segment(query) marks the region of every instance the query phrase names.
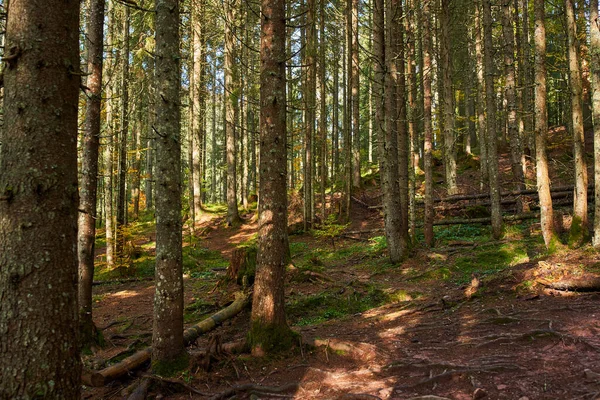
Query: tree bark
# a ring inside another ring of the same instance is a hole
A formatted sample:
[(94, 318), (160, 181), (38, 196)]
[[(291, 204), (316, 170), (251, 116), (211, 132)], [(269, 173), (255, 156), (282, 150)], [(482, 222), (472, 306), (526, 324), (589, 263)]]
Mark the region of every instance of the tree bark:
[(260, 117), (260, 149), (259, 222), (256, 278), (254, 286), (250, 339), (254, 354), (258, 355), (290, 347), (293, 343), (292, 332), (287, 325), (285, 314), (284, 283), (285, 269), (289, 255), (289, 247), (287, 234), (286, 153), (286, 98), (285, 53), (286, 36), (285, 25), (285, 0), (261, 0), (261, 39), (260, 50), (261, 54)]
[(546, 75), (546, 42), (545, 19), (545, 5), (544, 0), (539, 0), (535, 2), (535, 32), (534, 36), (535, 44), (535, 133), (536, 165), (537, 185), (540, 207), (540, 211), (541, 229), (545, 244), (548, 249), (552, 247), (556, 240), (553, 224), (553, 208), (550, 187), (546, 149), (546, 145), (548, 126), (547, 106), (546, 103), (547, 96)]
[(574, 12), (573, 0), (565, 0), (566, 22), (568, 37), (568, 49), (569, 79), (571, 98), (572, 113), (571, 117), (573, 133), (573, 151), (575, 167), (575, 187), (574, 198), (573, 221), (571, 226), (569, 242), (573, 245), (580, 245), (589, 237), (588, 228), (588, 219), (587, 186), (588, 181), (587, 170), (587, 163), (585, 157), (585, 146), (582, 103), (582, 82), (578, 49), (577, 29)]
[(441, 50), (441, 69), (443, 92), (443, 114), (444, 160), (446, 187), (449, 195), (453, 195), (458, 193), (456, 164), (456, 134), (454, 128), (454, 92), (452, 86), (452, 64), (449, 33), (450, 17), (449, 0), (441, 0), (440, 31), (440, 36), (439, 38)]
[(225, 26), (225, 54), (224, 58), (225, 68), (224, 80), (225, 102), (225, 118), (227, 181), (226, 202), (227, 200), (227, 221), (229, 226), (233, 226), (238, 225), (241, 221), (239, 214), (237, 203), (237, 170), (236, 166), (237, 158), (236, 152), (237, 130), (236, 126), (239, 113), (239, 104), (238, 69), (236, 64), (237, 50), (234, 25), (236, 14), (235, 15), (236, 0), (227, 0), (224, 2), (226, 15)]
[(129, 128), (129, 89), (128, 91), (129, 80), (129, 7), (124, 4), (123, 29), (123, 51), (121, 71), (121, 128), (119, 137), (118, 168), (118, 184), (116, 209), (116, 245), (117, 267), (123, 267), (126, 258), (124, 253), (125, 241), (125, 232), (127, 203), (126, 188), (127, 166), (127, 139)]
[(475, 6), (475, 47), (477, 84), (477, 130), (479, 141), (480, 164), (481, 184), (481, 188), (487, 188), (489, 184), (489, 177), (487, 147), (486, 121), (485, 106), (485, 74), (483, 48), (483, 26), (481, 14), (481, 3), (478, 1)]
[(317, 70), (316, 59), (316, 9), (315, 0), (307, 0), (307, 7), (306, 34), (306, 69), (305, 86), (304, 91), (306, 98), (304, 149), (304, 169), (303, 184), (304, 190), (303, 194), (304, 198), (304, 231), (312, 229), (314, 218), (313, 185), (314, 177), (313, 164), (314, 166), (313, 140), (315, 135), (316, 103), (316, 74)]
[(81, 361), (79, 355), (77, 288), (77, 220), (78, 216), (77, 139), (78, 132), (77, 115), (80, 77), (79, 40), (79, 0), (52, 1), (41, 2), (32, 1), (11, 2), (7, 17), (4, 81), (4, 123), (0, 138), (0, 249), (0, 399), (62, 398), (79, 399), (80, 393)]
[[(351, 77), (350, 81), (351, 85), (352, 122), (351, 126), (352, 132), (352, 184), (353, 188), (360, 188), (361, 184), (361, 161), (360, 152), (361, 148), (360, 135), (360, 82), (359, 65), (360, 61), (359, 56), (359, 31), (358, 33), (359, 25), (358, 21), (359, 13), (359, 0), (351, 0), (351, 10), (348, 17), (351, 21), (350, 25), (351, 29), (351, 41), (349, 42), (351, 55), (351, 62), (350, 66)], [(350, 1), (347, 3), (350, 5)]]
[(496, 103), (494, 85), (494, 73), (492, 35), (492, 25), (491, 0), (483, 0), (483, 20), (484, 42), (484, 58), (485, 80), (486, 112), (487, 116), (486, 120), (488, 169), (489, 173), (489, 186), (491, 206), (492, 222), (492, 234), (495, 239), (499, 239), (502, 235), (502, 219), (500, 207), (500, 198), (499, 177), (497, 147), (496, 118)]
[(600, 247), (600, 23), (598, 9), (598, 0), (590, 0), (590, 46), (591, 64), (592, 111), (594, 127), (594, 169), (595, 191), (595, 203), (593, 231), (594, 233), (594, 247)]
[[(505, 97), (506, 101), (507, 125), (510, 148), (511, 162), (512, 171), (516, 185), (519, 190), (525, 189), (525, 185), (522, 162), (523, 148), (519, 131), (517, 115), (516, 79), (514, 49), (514, 42), (515, 44), (512, 10), (512, 0), (504, 0), (502, 7), (502, 27), (504, 46)], [(522, 205), (519, 205), (519, 212), (522, 212)]]
[(81, 173), (78, 230), (79, 290), (78, 296), (80, 313), (81, 339), (84, 346), (93, 343), (92, 296), (92, 286), (94, 271), (94, 249), (96, 230), (99, 144), (100, 139), (102, 88), (103, 46), (104, 0), (94, 0), (89, 2), (89, 14), (87, 26), (88, 47), (87, 60), (87, 69), (89, 74), (86, 85), (88, 89), (81, 166)]
[(180, 159), (181, 155), (180, 132), (180, 115), (179, 12), (178, 0), (156, 0), (156, 55), (155, 59), (157, 88), (156, 93), (157, 114), (156, 121), (157, 147), (156, 178), (156, 252), (153, 339), (153, 368), (159, 371), (176, 367), (184, 352), (183, 329), (183, 288), (182, 263), (181, 183)]
[(432, 76), (432, 64), (431, 62), (432, 52), (430, 14), (432, 0), (423, 0), (422, 23), (423, 63), (422, 81), (424, 104), (424, 161), (425, 185), (425, 197), (424, 232), (425, 242), (427, 246), (432, 247), (434, 243), (433, 220), (434, 222), (433, 195), (433, 171), (432, 158), (433, 142), (432, 113), (432, 90), (431, 86)]

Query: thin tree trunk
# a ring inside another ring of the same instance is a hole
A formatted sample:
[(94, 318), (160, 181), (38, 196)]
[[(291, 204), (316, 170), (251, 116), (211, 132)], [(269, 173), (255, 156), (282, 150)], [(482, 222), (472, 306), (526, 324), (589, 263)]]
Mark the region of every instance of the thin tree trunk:
[(325, 0), (320, 0), (320, 20), (319, 63), (320, 67), (319, 74), (320, 110), (319, 124), (320, 148), (320, 186), (321, 208), (321, 221), (323, 224), (326, 220), (326, 199), (325, 195), (327, 182), (327, 116), (326, 101), (327, 97), (326, 88), (326, 54), (325, 23)]
[(3, 80), (4, 86), (3, 125), (0, 138), (0, 312), (0, 399), (80, 399), (81, 362), (79, 348), (77, 292), (77, 220), (78, 198), (77, 166), (78, 106), (80, 60), (79, 53), (79, 0), (52, 0), (43, 2), (13, 1), (7, 11), (5, 66)]
[(81, 162), (81, 173), (78, 230), (79, 290), (79, 300), (81, 335), (81, 342), (85, 347), (93, 343), (94, 327), (92, 317), (92, 286), (94, 271), (94, 246), (96, 233), (98, 172), (101, 117), (103, 50), (104, 0), (95, 0), (89, 2), (89, 12), (87, 28), (87, 36), (89, 41), (87, 58), (89, 75), (86, 85), (88, 87), (83, 150)]
[(481, 15), (481, 3), (478, 1), (475, 6), (475, 21), (476, 29), (475, 48), (476, 60), (477, 80), (478, 84), (477, 91), (477, 129), (479, 141), (480, 162), (481, 184), (481, 188), (487, 188), (489, 184), (489, 176), (488, 165), (486, 127), (485, 100), (485, 89), (483, 45), (483, 36), (482, 38), (483, 25)]
[(226, 147), (227, 179), (227, 188), (226, 192), (227, 208), (227, 217), (228, 225), (233, 226), (238, 225), (241, 221), (238, 210), (237, 201), (237, 171), (236, 167), (237, 159), (236, 150), (237, 134), (237, 130), (236, 126), (239, 113), (239, 104), (238, 69), (236, 64), (237, 50), (234, 25), (236, 21), (235, 8), (237, 3), (236, 0), (224, 0), (226, 18), (225, 25), (225, 72), (224, 76), (225, 80), (224, 88), (225, 104), (225, 125)]
[(424, 0), (423, 4), (422, 19), (423, 67), (422, 73), (424, 106), (424, 162), (425, 184), (425, 196), (424, 235), (426, 245), (430, 247), (434, 246), (434, 238), (433, 225), (434, 219), (433, 196), (433, 172), (432, 157), (433, 143), (432, 114), (432, 91), (431, 87), (432, 75), (432, 62), (431, 64), (432, 52), (430, 14), (432, 0)]
[[(517, 116), (516, 77), (515, 67), (514, 46), (515, 41), (512, 12), (512, 0), (506, 0), (502, 7), (502, 19), (504, 46), (505, 95), (507, 103), (507, 123), (510, 148), (512, 172), (518, 190), (525, 189), (525, 185), (522, 162), (523, 150), (520, 137)], [(520, 200), (517, 204), (519, 213), (523, 211), (523, 205)]]
[(119, 137), (119, 151), (117, 204), (116, 245), (117, 267), (123, 267), (125, 260), (124, 248), (125, 244), (125, 232), (127, 203), (126, 188), (127, 166), (127, 139), (129, 128), (129, 89), (128, 91), (129, 78), (129, 6), (124, 6), (123, 29), (123, 44), (124, 42), (121, 72), (121, 129)]
[(546, 247), (551, 249), (556, 241), (553, 224), (553, 208), (550, 190), (550, 183), (548, 171), (548, 164), (546, 152), (546, 140), (548, 128), (548, 121), (546, 101), (547, 97), (546, 74), (546, 43), (545, 20), (545, 7), (544, 0), (535, 0), (535, 80), (536, 84), (535, 89), (535, 117), (536, 161), (537, 186), (540, 206), (541, 228)]
[(448, 32), (450, 23), (450, 11), (449, 6), (450, 0), (441, 0), (440, 42), (441, 54), (441, 69), (443, 92), (443, 126), (444, 130), (443, 134), (444, 138), (444, 161), (446, 184), (448, 195), (453, 195), (458, 193), (456, 170), (456, 134), (454, 128), (454, 92), (452, 86), (452, 63), (450, 51), (450, 37)]
[(595, 191), (595, 203), (593, 233), (594, 231), (594, 247), (600, 247), (600, 23), (598, 9), (598, 0), (590, 0), (590, 44), (591, 64), (592, 111), (594, 127), (594, 169)]
[(316, 104), (316, 76), (317, 71), (316, 58), (316, 9), (315, 0), (307, 0), (307, 7), (306, 36), (306, 65), (307, 63), (304, 92), (306, 97), (304, 152), (304, 175), (303, 179), (304, 191), (304, 230), (312, 229), (314, 220), (313, 186), (314, 176), (313, 167), (314, 163), (313, 142), (315, 134)]
[(573, 245), (581, 245), (588, 236), (588, 219), (587, 186), (588, 181), (587, 170), (587, 163), (585, 158), (583, 114), (582, 107), (582, 80), (581, 75), (578, 49), (577, 28), (575, 20), (573, 0), (565, 0), (566, 22), (568, 37), (568, 46), (569, 80), (571, 96), (573, 141), (573, 151), (575, 167), (575, 183), (574, 200), (573, 219), (571, 227), (569, 242)]
[(193, 198), (194, 222), (199, 222), (202, 211), (203, 177), (204, 173), (203, 168), (203, 160), (204, 160), (202, 148), (205, 140), (205, 111), (206, 101), (205, 78), (205, 70), (206, 54), (204, 35), (204, 1), (193, 0), (191, 10), (191, 22), (192, 56), (193, 64), (192, 73), (190, 77), (191, 113), (191, 122), (190, 120), (191, 131), (192, 163), (190, 169), (190, 179), (192, 180)]
[(416, 192), (416, 172), (418, 168), (418, 141), (416, 129), (417, 111), (417, 88), (415, 58), (415, 38), (413, 33), (414, 25), (413, 9), (415, 6), (415, 0), (410, 0), (407, 5), (406, 17), (404, 18), (405, 24), (405, 30), (407, 38), (406, 61), (406, 76), (408, 84), (408, 129), (410, 157), (409, 164), (409, 212), (409, 230), (411, 237), (413, 241), (415, 236), (416, 212), (415, 206)]
[[(349, 66), (351, 74), (351, 87), (352, 121), (351, 125), (352, 133), (352, 150), (353, 154), (352, 161), (352, 184), (353, 188), (359, 188), (361, 185), (361, 161), (360, 152), (361, 148), (360, 133), (360, 101), (359, 46), (358, 38), (360, 33), (358, 32), (359, 26), (358, 22), (359, 12), (359, 0), (351, 0), (351, 10), (349, 15), (351, 31), (351, 41), (349, 42), (351, 55), (351, 64), (349, 58)], [(348, 5), (350, 6), (350, 0)]]
[(157, 140), (156, 203), (156, 252), (153, 339), (153, 370), (157, 373), (171, 370), (181, 364), (181, 359), (185, 356), (183, 336), (183, 292), (182, 259), (181, 185), (181, 174), (180, 115), (179, 12), (178, 0), (156, 0), (156, 97), (157, 110), (156, 125)]
[(497, 144), (496, 121), (496, 103), (494, 85), (493, 57), (492, 30), (491, 0), (483, 0), (484, 55), (485, 81), (487, 136), (487, 148), (489, 179), (489, 188), (491, 205), (492, 233), (494, 238), (498, 239), (502, 236), (503, 224), (500, 206), (500, 195)]

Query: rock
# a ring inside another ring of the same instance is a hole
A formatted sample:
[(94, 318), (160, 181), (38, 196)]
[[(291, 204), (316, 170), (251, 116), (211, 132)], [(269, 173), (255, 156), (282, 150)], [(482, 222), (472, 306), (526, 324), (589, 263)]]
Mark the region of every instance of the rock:
[(526, 396), (523, 396), (518, 399), (520, 400), (528, 400), (530, 399)]
[(476, 388), (473, 394), (473, 400), (478, 400), (483, 398), (487, 396), (487, 392), (483, 389), (481, 388)]
[(497, 384), (497, 389), (499, 390), (503, 390), (507, 388), (508, 386), (503, 384), (499, 384), (498, 386)]

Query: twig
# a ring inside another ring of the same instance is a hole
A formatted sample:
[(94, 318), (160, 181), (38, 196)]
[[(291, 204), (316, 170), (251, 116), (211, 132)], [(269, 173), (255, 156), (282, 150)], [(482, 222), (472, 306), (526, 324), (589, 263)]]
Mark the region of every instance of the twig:
[(229, 389), (221, 393), (212, 396), (209, 400), (221, 400), (226, 399), (235, 395), (239, 393), (252, 391), (257, 392), (267, 393), (272, 395), (273, 394), (281, 393), (293, 390), (296, 391), (300, 387), (298, 383), (293, 383), (285, 385), (279, 387), (275, 387), (263, 386), (255, 384), (249, 384), (237, 385), (233, 386)]
[(160, 377), (156, 375), (144, 374), (143, 376), (146, 378), (161, 382), (170, 384), (175, 385), (180, 385), (188, 391), (202, 396), (208, 397), (212, 396), (212, 394), (201, 391), (186, 383), (181, 380), (177, 379)]

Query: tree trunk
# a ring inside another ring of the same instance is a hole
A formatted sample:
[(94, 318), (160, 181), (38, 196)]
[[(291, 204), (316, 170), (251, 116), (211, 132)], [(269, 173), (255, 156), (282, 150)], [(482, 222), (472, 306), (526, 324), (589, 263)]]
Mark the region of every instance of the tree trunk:
[(239, 114), (239, 96), (237, 58), (236, 33), (234, 28), (236, 15), (235, 10), (237, 2), (234, 0), (228, 0), (224, 2), (226, 15), (225, 22), (225, 54), (224, 58), (225, 68), (224, 80), (225, 102), (225, 120), (227, 177), (227, 189), (226, 193), (227, 209), (227, 221), (229, 226), (233, 226), (238, 225), (241, 221), (238, 210), (237, 201), (237, 170), (236, 166), (237, 158), (236, 152), (237, 132), (237, 118)]
[(593, 233), (594, 231), (594, 247), (600, 247), (600, 23), (598, 9), (598, 0), (590, 0), (590, 44), (591, 64), (592, 111), (594, 127), (594, 156), (595, 203)]
[[(359, 56), (359, 31), (358, 33), (359, 25), (358, 21), (359, 13), (359, 0), (351, 0), (351, 10), (349, 15), (351, 32), (351, 40), (349, 42), (351, 57), (351, 64), (349, 59), (349, 67), (351, 75), (351, 87), (352, 121), (351, 125), (352, 135), (352, 184), (353, 188), (359, 188), (361, 185), (361, 161), (360, 152), (361, 148), (360, 135), (360, 80), (359, 67), (360, 63)], [(350, 7), (350, 0), (348, 4)]]
[(440, 33), (441, 61), (440, 65), (441, 69), (443, 92), (443, 127), (444, 145), (445, 149), (444, 154), (444, 160), (446, 187), (449, 195), (453, 195), (458, 193), (458, 189), (456, 179), (456, 134), (454, 128), (454, 92), (452, 86), (452, 62), (451, 57), (449, 29), (450, 23), (450, 11), (449, 6), (450, 0), (441, 0)]
[[(512, 12), (512, 0), (504, 0), (502, 7), (502, 20), (504, 47), (505, 92), (506, 102), (507, 124), (510, 149), (512, 171), (518, 190), (525, 189), (525, 185), (522, 161), (523, 149), (519, 132), (517, 116), (516, 77), (515, 67), (514, 46), (515, 41)], [(522, 212), (522, 205), (519, 201), (518, 206), (518, 212)]]
[(304, 193), (304, 231), (312, 229), (314, 217), (313, 188), (313, 180), (314, 175), (313, 168), (313, 143), (315, 127), (316, 112), (316, 74), (317, 70), (316, 61), (316, 11), (315, 0), (307, 0), (307, 7), (306, 36), (306, 72), (304, 93), (306, 97), (305, 125), (304, 150), (304, 175), (303, 179)]
[(422, 17), (423, 69), (422, 76), (422, 80), (424, 104), (424, 160), (425, 186), (425, 194), (424, 235), (426, 245), (430, 247), (434, 246), (434, 239), (433, 224), (434, 220), (433, 197), (433, 171), (432, 158), (433, 142), (432, 113), (432, 65), (431, 61), (432, 55), (431, 30), (430, 18), (431, 4), (431, 0), (424, 0), (423, 6)]
[(129, 7), (124, 4), (123, 31), (123, 44), (124, 42), (121, 72), (121, 129), (119, 137), (119, 148), (118, 181), (116, 227), (116, 246), (117, 266), (122, 267), (125, 261), (124, 247), (125, 245), (125, 232), (127, 203), (126, 188), (127, 166), (127, 139), (129, 128), (129, 89), (128, 91), (129, 79)]
[(49, 1), (42, 4), (35, 2), (11, 2), (7, 17), (4, 80), (4, 122), (0, 137), (0, 267), (0, 399), (64, 398), (77, 400), (80, 395), (81, 363), (79, 352), (77, 289), (77, 247), (78, 189), (77, 174), (78, 98), (80, 83), (79, 34), (79, 1)]
[(570, 233), (569, 243), (576, 246), (580, 245), (589, 237), (588, 228), (588, 219), (587, 186), (588, 181), (587, 170), (587, 163), (585, 157), (585, 146), (582, 103), (582, 82), (578, 49), (577, 29), (575, 20), (573, 0), (565, 0), (566, 22), (568, 37), (568, 48), (569, 80), (571, 96), (572, 113), (573, 145), (573, 151), (575, 167), (575, 184), (573, 218)]
[(407, 5), (407, 10), (405, 20), (405, 30), (407, 38), (406, 61), (406, 76), (408, 84), (408, 131), (410, 156), (409, 165), (409, 197), (408, 202), (409, 224), (408, 228), (411, 236), (411, 240), (414, 240), (415, 233), (416, 215), (415, 207), (416, 199), (416, 172), (419, 167), (418, 162), (418, 140), (416, 128), (416, 122), (418, 118), (417, 103), (417, 78), (415, 62), (415, 36), (413, 32), (414, 26), (414, 22), (413, 9), (415, 0), (410, 0)]
[(100, 139), (102, 85), (103, 46), (104, 0), (95, 0), (89, 2), (89, 17), (87, 25), (88, 49), (87, 58), (88, 65), (87, 70), (89, 74), (86, 85), (89, 89), (87, 93), (87, 100), (81, 166), (81, 173), (78, 230), (79, 292), (78, 296), (80, 313), (81, 343), (85, 346), (93, 343), (93, 337), (94, 327), (92, 317), (92, 286), (94, 271), (94, 249), (96, 230), (99, 144)]
[(481, 3), (478, 1), (475, 6), (475, 33), (476, 31), (475, 45), (477, 85), (477, 130), (479, 141), (480, 164), (481, 184), (481, 188), (487, 188), (489, 184), (489, 175), (487, 149), (486, 124), (485, 103), (485, 89), (483, 45), (483, 38), (482, 36), (483, 26), (481, 14)]
[(550, 190), (550, 183), (548, 171), (548, 164), (546, 152), (546, 140), (548, 128), (548, 121), (546, 101), (547, 97), (546, 74), (546, 44), (545, 21), (545, 7), (544, 0), (536, 0), (535, 5), (535, 80), (536, 84), (535, 89), (535, 136), (537, 185), (540, 205), (540, 210), (541, 228), (546, 247), (550, 249), (554, 246), (556, 239), (553, 224), (553, 208)]
[(326, 196), (325, 196), (327, 181), (327, 107), (326, 100), (327, 96), (326, 87), (326, 53), (325, 22), (325, 0), (320, 0), (320, 22), (319, 61), (320, 68), (319, 73), (320, 110), (319, 124), (320, 148), (320, 175), (321, 219), (323, 224), (326, 220)]
[(496, 102), (494, 86), (494, 75), (492, 35), (492, 25), (491, 0), (483, 0), (483, 14), (484, 48), (485, 87), (487, 123), (487, 149), (489, 180), (489, 188), (491, 205), (492, 229), (492, 234), (495, 239), (501, 238), (503, 229), (502, 224), (502, 219), (500, 207), (500, 198), (499, 177), (497, 147), (496, 118)]
[(156, 12), (156, 105), (157, 160), (156, 171), (156, 252), (153, 339), (153, 369), (158, 373), (175, 369), (182, 366), (180, 361), (184, 354), (183, 325), (182, 232), (181, 214), (180, 127), (180, 113), (179, 16), (178, 0), (155, 0)]
[(259, 355), (291, 347), (294, 343), (292, 332), (287, 325), (285, 314), (284, 283), (285, 269), (289, 255), (289, 246), (287, 236), (286, 151), (286, 129), (285, 24), (285, 0), (261, 0), (261, 71), (260, 99), (261, 109), (260, 150), (259, 221), (256, 280), (254, 286), (250, 339), (254, 354)]

